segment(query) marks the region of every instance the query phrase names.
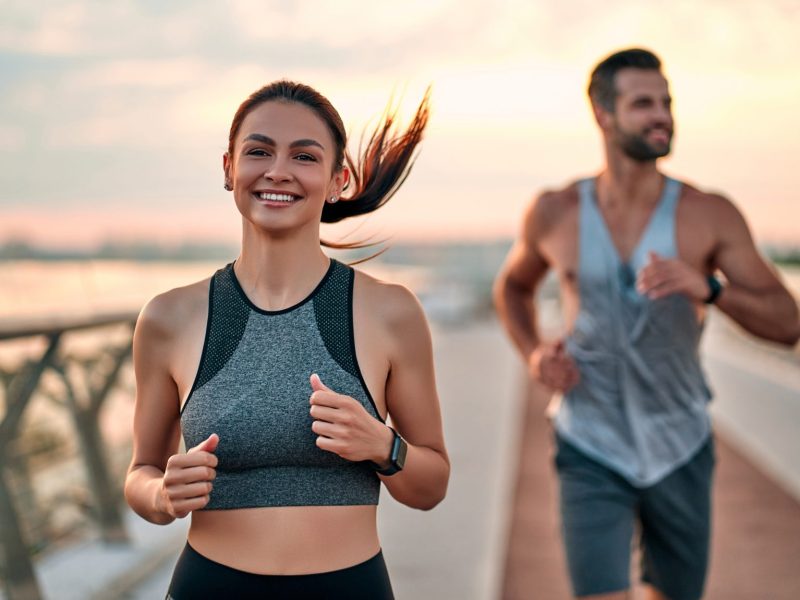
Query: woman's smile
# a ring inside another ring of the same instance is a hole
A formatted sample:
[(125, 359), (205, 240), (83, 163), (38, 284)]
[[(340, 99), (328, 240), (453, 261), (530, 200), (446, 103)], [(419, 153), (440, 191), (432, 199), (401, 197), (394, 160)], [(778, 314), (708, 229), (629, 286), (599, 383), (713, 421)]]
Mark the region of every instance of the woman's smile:
[(304, 199), (304, 197), (293, 193), (287, 192), (265, 191), (255, 191), (253, 194), (254, 198), (262, 205), (270, 207), (286, 207), (294, 204)]

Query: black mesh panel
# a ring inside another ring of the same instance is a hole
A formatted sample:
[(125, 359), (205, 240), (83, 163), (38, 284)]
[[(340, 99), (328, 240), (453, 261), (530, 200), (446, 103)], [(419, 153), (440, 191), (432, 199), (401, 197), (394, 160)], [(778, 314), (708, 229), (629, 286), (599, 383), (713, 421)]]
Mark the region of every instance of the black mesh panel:
[(353, 270), (342, 263), (336, 262), (330, 277), (324, 286), (318, 291), (313, 300), (315, 315), (318, 328), (325, 345), (332, 358), (347, 372), (356, 377), (361, 378), (354, 359), (351, 343), (352, 314), (350, 290), (351, 280), (354, 275)]
[(248, 320), (250, 310), (248, 306), (243, 302), (236, 288), (230, 272), (233, 265), (229, 265), (215, 273), (213, 283), (212, 303), (210, 307), (210, 317), (209, 330), (199, 373), (194, 389), (199, 388), (213, 378), (230, 359), (237, 347), (244, 333)]

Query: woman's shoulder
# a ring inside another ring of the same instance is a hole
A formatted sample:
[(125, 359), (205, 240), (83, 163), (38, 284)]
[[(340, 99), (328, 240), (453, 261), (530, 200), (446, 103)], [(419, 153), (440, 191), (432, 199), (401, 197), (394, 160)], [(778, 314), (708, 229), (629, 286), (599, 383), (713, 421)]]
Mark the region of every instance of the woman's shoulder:
[(359, 301), (373, 314), (379, 317), (387, 327), (394, 330), (425, 322), (425, 316), (421, 304), (414, 293), (404, 285), (394, 282), (386, 281), (355, 268), (356, 278), (356, 293)]
[(177, 287), (157, 295), (147, 302), (140, 313), (137, 323), (137, 330), (141, 334), (159, 339), (172, 338), (188, 327), (194, 327), (199, 320), (205, 321), (208, 309), (210, 277), (185, 286)]

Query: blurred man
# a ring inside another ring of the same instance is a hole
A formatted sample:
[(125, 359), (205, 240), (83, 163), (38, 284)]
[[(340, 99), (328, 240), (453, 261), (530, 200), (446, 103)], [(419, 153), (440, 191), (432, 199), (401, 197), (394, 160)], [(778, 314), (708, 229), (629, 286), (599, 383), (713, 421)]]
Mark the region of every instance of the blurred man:
[[(729, 200), (665, 176), (658, 170), (657, 159), (669, 154), (673, 131), (670, 92), (658, 58), (646, 50), (630, 49), (610, 55), (593, 70), (588, 92), (605, 144), (605, 169), (596, 177), (580, 180), (560, 190), (542, 193), (528, 208), (520, 238), (510, 253), (495, 286), (495, 300), (501, 318), (535, 379), (564, 395), (554, 417), (563, 537), (575, 596), (608, 599), (628, 598), (631, 539), (636, 529), (641, 536), (642, 572), (649, 599), (696, 600), (702, 596), (708, 561), (710, 526), (710, 493), (714, 459), (710, 422), (706, 409), (710, 396), (699, 362), (698, 347), (707, 305), (713, 304), (755, 336), (792, 346), (800, 336), (798, 305), (756, 249), (744, 218)], [(568, 335), (563, 340), (544, 342), (538, 335), (532, 297), (549, 268), (558, 276)], [(724, 283), (714, 275), (719, 270), (725, 277)]]

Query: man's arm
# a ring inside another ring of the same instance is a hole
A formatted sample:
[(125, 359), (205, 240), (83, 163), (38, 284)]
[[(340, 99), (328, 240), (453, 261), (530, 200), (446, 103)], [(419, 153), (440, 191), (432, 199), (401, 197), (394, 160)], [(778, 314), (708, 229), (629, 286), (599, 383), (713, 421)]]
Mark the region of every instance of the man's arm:
[(572, 360), (564, 351), (562, 342), (542, 343), (538, 333), (536, 309), (534, 301), (535, 293), (550, 267), (546, 259), (538, 249), (539, 240), (545, 227), (552, 204), (558, 201), (555, 195), (545, 194), (534, 201), (526, 213), (521, 235), (512, 248), (495, 282), (493, 291), (495, 307), (502, 323), (523, 358), (530, 373), (538, 380), (552, 388), (565, 391), (574, 386), (578, 380), (578, 372)]
[(748, 227), (743, 217), (733, 204), (723, 198), (717, 197), (720, 204), (720, 240), (714, 259), (714, 265), (722, 271), (728, 282), (716, 303), (717, 307), (749, 332), (764, 339), (789, 345), (795, 345), (800, 337), (800, 312), (796, 301), (783, 284), (773, 269), (757, 251)]
[[(789, 345), (795, 345), (800, 337), (800, 317), (797, 303), (772, 268), (758, 252), (743, 216), (730, 201), (718, 195), (709, 195), (702, 200), (709, 203), (709, 214), (715, 225), (716, 244), (710, 262), (711, 271), (720, 269), (728, 281), (716, 302), (717, 307), (749, 332), (764, 339)], [(711, 292), (705, 275), (682, 261), (651, 256), (651, 262), (641, 271), (637, 285), (640, 292), (654, 300), (675, 293), (682, 293), (697, 302), (702, 302)]]
[(549, 265), (544, 257), (538, 251), (536, 236), (538, 227), (536, 221), (537, 204), (541, 203), (541, 199), (537, 199), (530, 207), (525, 216), (522, 232), (510, 251), (495, 282), (493, 292), (495, 307), (504, 326), (520, 354), (526, 361), (539, 344), (539, 339), (534, 300), (534, 294), (549, 269)]

